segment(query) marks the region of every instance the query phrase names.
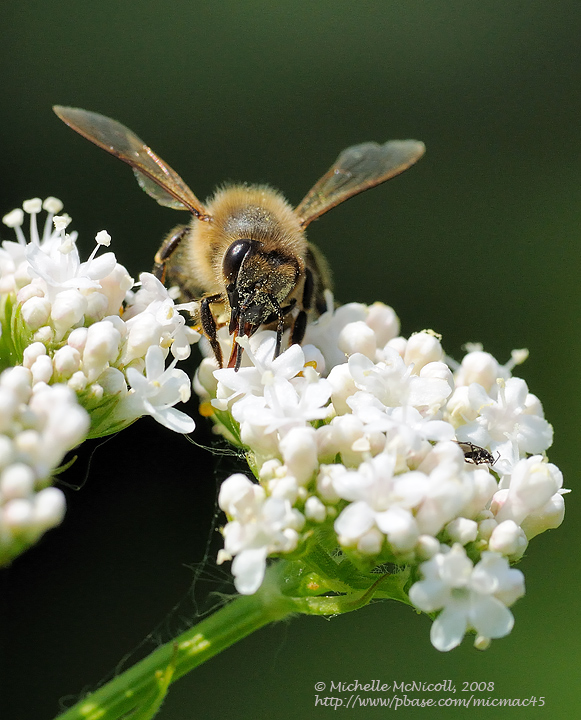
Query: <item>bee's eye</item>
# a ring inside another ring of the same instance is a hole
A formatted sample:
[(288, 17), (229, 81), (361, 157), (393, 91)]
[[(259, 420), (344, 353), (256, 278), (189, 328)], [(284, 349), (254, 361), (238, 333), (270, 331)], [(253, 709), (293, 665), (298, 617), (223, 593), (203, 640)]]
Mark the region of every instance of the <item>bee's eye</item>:
[(234, 242), (230, 245), (223, 258), (223, 272), (228, 285), (235, 283), (243, 260), (253, 244), (251, 240), (243, 239)]

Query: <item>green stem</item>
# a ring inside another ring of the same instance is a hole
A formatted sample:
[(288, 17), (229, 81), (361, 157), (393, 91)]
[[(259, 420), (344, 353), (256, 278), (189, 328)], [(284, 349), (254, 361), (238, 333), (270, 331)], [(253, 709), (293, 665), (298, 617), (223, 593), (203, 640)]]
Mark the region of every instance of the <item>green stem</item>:
[[(168, 685), (220, 652), (265, 625), (282, 619), (301, 610), (294, 598), (287, 597), (280, 593), (279, 567), (275, 564), (268, 569), (262, 588), (253, 596), (238, 596), (219, 610), (170, 642), (160, 647), (141, 661), (60, 715), (57, 720), (113, 720), (134, 711), (147, 708), (154, 702), (158, 707), (163, 699), (160, 690), (165, 694)], [(152, 716), (145, 712), (141, 717)]]
[[(329, 583), (327, 577), (324, 585), (335, 584), (344, 588), (340, 595), (310, 597), (285, 595), (280, 588), (286, 588), (289, 593), (299, 590), (294, 562), (280, 560), (268, 568), (262, 586), (254, 596), (237, 596), (213, 614), (171, 641), (167, 643), (59, 716), (56, 720), (117, 720), (129, 714), (135, 720), (149, 720), (153, 718), (163, 701), (169, 685), (213, 656), (267, 624), (281, 620), (293, 614), (332, 615), (353, 611), (366, 604), (376, 595), (392, 594), (393, 590), (386, 592), (394, 577), (389, 575), (381, 576), (364, 590), (355, 590), (335, 579)], [(335, 573), (336, 564), (321, 550), (317, 560)]]

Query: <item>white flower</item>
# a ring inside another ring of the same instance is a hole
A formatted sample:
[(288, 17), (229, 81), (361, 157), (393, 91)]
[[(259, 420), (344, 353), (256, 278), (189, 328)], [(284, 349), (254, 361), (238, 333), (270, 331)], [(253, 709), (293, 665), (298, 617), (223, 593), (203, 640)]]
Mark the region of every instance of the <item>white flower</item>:
[(60, 489), (53, 487), (48, 487), (41, 490), (35, 495), (33, 503), (33, 510), (31, 520), (31, 528), (38, 534), (58, 525), (64, 517), (66, 507), (66, 503), (64, 495)]
[(46, 355), (40, 355), (30, 367), (34, 383), (49, 383), (53, 375), (53, 366), (51, 358)]
[(82, 355), (83, 369), (87, 377), (89, 382), (94, 381), (105, 369), (110, 363), (114, 363), (119, 354), (119, 349), (121, 341), (121, 334), (114, 326), (112, 322), (106, 320), (98, 322), (92, 324), (88, 329)]
[(122, 359), (123, 364), (127, 364), (138, 358), (143, 357), (150, 348), (158, 345), (161, 334), (161, 325), (151, 313), (145, 311), (131, 318), (126, 322), (127, 330), (127, 337), (124, 345), (124, 349)]
[(547, 503), (540, 508), (530, 513), (522, 522), (521, 527), (525, 535), (528, 540), (549, 529), (558, 528), (563, 521), (565, 512), (564, 498), (563, 494), (569, 492), (568, 490), (561, 490), (552, 496)]
[(420, 567), (425, 579), (414, 584), (409, 591), (410, 600), (419, 609), (425, 612), (442, 610), (432, 625), (431, 634), (432, 645), (441, 651), (447, 651), (459, 645), (466, 631), (471, 628), (484, 638), (498, 638), (509, 634), (514, 624), (514, 619), (507, 607), (524, 594), (524, 579), (521, 572), (510, 568), (506, 559), (496, 553), (484, 552), (481, 561), (474, 567), (461, 544), (455, 544), (448, 553), (439, 553)]
[(545, 462), (541, 455), (536, 455), (519, 461), (514, 467), (510, 480), (510, 487), (499, 491), (494, 497), (492, 509), (498, 522), (512, 520), (519, 525), (531, 515), (543, 510), (555, 495), (559, 495), (563, 482), (562, 473), (554, 464)]
[(425, 415), (434, 415), (452, 392), (451, 375), (442, 363), (434, 363), (442, 366), (442, 373), (450, 380), (434, 376), (431, 363), (424, 366), (418, 375), (413, 374), (414, 366), (406, 366), (400, 355), (394, 349), (386, 348), (383, 352), (384, 360), (376, 364), (361, 354), (356, 354), (350, 357), (348, 363), (351, 374), (357, 387), (373, 395), (386, 407), (393, 407), (407, 405), (413, 406)]
[(338, 414), (341, 415), (350, 412), (350, 407), (347, 403), (347, 400), (358, 391), (347, 364), (343, 363), (333, 367), (328, 375), (328, 380), (332, 388), (332, 394), (331, 398), (333, 406)]
[(372, 328), (367, 325), (363, 320), (360, 320), (346, 325), (339, 334), (337, 342), (339, 348), (348, 357), (356, 353), (360, 353), (372, 360), (375, 358), (377, 347), (377, 341), (376, 336)]
[(376, 342), (378, 347), (383, 347), (394, 338), (398, 336), (400, 329), (400, 325), (399, 320), (393, 308), (380, 302), (376, 302), (367, 307), (367, 313), (365, 321), (368, 326), (373, 329), (376, 336)]
[(322, 523), (326, 517), (326, 507), (318, 497), (314, 496), (311, 496), (306, 500), (304, 509), (305, 517), (318, 523)]
[(89, 417), (86, 411), (78, 404), (77, 399), (72, 390), (63, 385), (54, 385), (50, 386), (40, 383), (34, 386), (32, 396), (29, 402), (29, 407), (39, 419), (41, 431), (35, 453), (31, 459), (35, 464), (39, 477), (47, 477), (59, 464), (67, 451), (73, 448), (84, 440), (89, 429)]
[(348, 471), (335, 478), (333, 485), (338, 496), (352, 502), (341, 513), (335, 523), (335, 529), (345, 546), (351, 546), (375, 526), (386, 535), (395, 550), (400, 552), (410, 550), (415, 544), (420, 534), (411, 510), (421, 503), (428, 489), (428, 479), (422, 472), (410, 472), (394, 475), (395, 459), (387, 453), (382, 453), (369, 461), (362, 463), (357, 470)]
[(406, 365), (413, 365), (414, 369), (414, 374), (419, 374), (422, 368), (429, 363), (442, 361), (444, 355), (442, 347), (438, 336), (432, 332), (428, 331), (424, 331), (412, 334), (406, 344), (403, 359)]
[(150, 273), (143, 272), (140, 276), (140, 287), (125, 314), (129, 333), (125, 355), (124, 362), (129, 362), (133, 359), (145, 353), (149, 345), (160, 344), (165, 347), (171, 347), (171, 351), (176, 359), (183, 360), (190, 356), (190, 344), (198, 341), (200, 337), (199, 333), (186, 326), (185, 320), (178, 311), (166, 288)]
[(55, 488), (43, 488), (68, 451), (84, 440), (89, 428), (89, 415), (79, 404), (75, 394), (66, 386), (57, 384), (49, 386), (35, 375), (40, 363), (48, 363), (52, 374), (52, 363), (43, 346), (34, 344), (27, 348), (26, 358), (32, 369), (18, 366), (5, 370), (0, 377), (0, 556), (4, 562), (20, 552), (39, 537), (44, 531), (60, 522), (64, 513), (64, 495)]
[[(237, 372), (232, 368), (219, 369), (214, 371), (214, 376), (218, 382), (217, 397), (213, 404), (221, 409), (226, 409), (229, 402), (242, 396), (252, 395), (263, 396), (266, 385), (271, 384), (278, 378), (289, 380), (299, 374), (304, 369), (305, 361), (303, 349), (297, 344), (292, 345), (284, 352), (274, 359), (276, 339), (275, 333), (258, 333), (251, 338), (241, 337), (236, 340), (244, 348), (246, 357), (252, 362), (252, 367), (241, 367)], [(256, 350), (252, 348), (257, 343)]]
[(128, 319), (147, 310), (151, 305), (157, 305), (164, 302), (168, 297), (168, 291), (163, 285), (152, 273), (144, 272), (139, 276), (139, 281), (136, 285), (138, 289), (131, 298), (124, 315)]
[[(5, 501), (17, 498), (25, 498), (34, 492), (34, 486), (36, 478), (33, 469), (28, 465), (22, 462), (13, 462), (3, 470), (0, 476), (0, 490), (2, 497)], [(4, 442), (10, 442), (6, 436), (0, 436)], [(14, 453), (11, 453), (12, 458), (14, 457)]]
[(305, 344), (312, 344), (321, 351), (325, 359), (325, 364), (328, 372), (337, 364), (344, 363), (346, 359), (345, 353), (338, 347), (338, 339), (345, 326), (352, 322), (365, 321), (367, 317), (367, 309), (365, 305), (357, 303), (351, 303), (334, 308), (332, 293), (327, 294), (327, 304), (328, 310), (313, 323), (307, 325), (304, 341)]
[(514, 561), (520, 559), (523, 555), (528, 545), (528, 541), (523, 529), (512, 520), (505, 520), (495, 527), (490, 536), (488, 546), (489, 550), (498, 552)]
[(51, 311), (51, 320), (59, 338), (63, 337), (67, 330), (81, 322), (88, 306), (87, 298), (76, 289), (61, 290), (53, 300)]
[(279, 376), (271, 376), (264, 388), (264, 397), (248, 395), (234, 403), (231, 414), (242, 424), (247, 423), (253, 426), (263, 428), (266, 433), (277, 431), (282, 435), (293, 427), (300, 427), (313, 420), (325, 418), (329, 413), (328, 403), (331, 393), (331, 387), (326, 379), (298, 378), (295, 384)]
[(276, 497), (267, 498), (262, 488), (249, 481), (244, 475), (236, 474), (226, 480), (222, 485), (219, 496), (219, 504), (232, 520), (224, 527), (225, 551), (221, 557), (225, 559), (235, 557), (232, 567), (236, 588), (240, 594), (253, 594), (260, 586), (264, 577), (267, 555), (280, 552), (290, 552), (296, 548), (299, 537), (298, 531), (304, 523), (304, 518), (297, 510), (293, 509), (287, 499)]
[(46, 324), (50, 315), (51, 309), (51, 305), (47, 298), (35, 296), (32, 296), (22, 304), (21, 311), (22, 317), (31, 329), (35, 330)]
[[(328, 293), (328, 312), (306, 328), (305, 347), (292, 346), (274, 359), (275, 333), (260, 331), (251, 338), (236, 338), (245, 350), (241, 369), (215, 369), (215, 360), (207, 360), (193, 382), (207, 409), (211, 402), (218, 431), (237, 436), (251, 457), (251, 466), (261, 482), (258, 486), (238, 475), (226, 482), (219, 500), (228, 517), (220, 560), (235, 558), (232, 567), (238, 592), (252, 593), (261, 585), (268, 557), (288, 553), (318, 537), (331, 538), (363, 573), (389, 559), (414, 570), (420, 565), (425, 579), (414, 584), (409, 597), (420, 610), (440, 613), (432, 628), (432, 640), (437, 649), (448, 650), (459, 644), (467, 629), (478, 632), (475, 644), (481, 648), (510, 631), (514, 619), (507, 607), (524, 593), (523, 575), (507, 566), (521, 557), (531, 536), (561, 523), (564, 507), (561, 474), (539, 456), (551, 443), (552, 429), (543, 416), (541, 404), (521, 379), (510, 377), (512, 369), (526, 357), (526, 351), (514, 351), (505, 366), (474, 346), (460, 366), (445, 358), (439, 337), (430, 330), (401, 338), (395, 313), (385, 306), (348, 305), (334, 310)], [(493, 454), (494, 464), (470, 464), (460, 441), (471, 442)], [(228, 327), (219, 328), (217, 337), (228, 355)], [(329, 379), (321, 377), (326, 366)]]
[(385, 435), (366, 428), (363, 421), (351, 414), (336, 416), (330, 424), (317, 429), (317, 438), (320, 456), (331, 461), (339, 454), (344, 465), (350, 467), (357, 467), (365, 456), (369, 454), (374, 455), (385, 448)]
[(457, 517), (446, 526), (446, 533), (452, 541), (464, 545), (477, 539), (478, 532), (478, 525), (476, 521), (461, 517)]
[(506, 380), (510, 377), (510, 373), (503, 367), (499, 365), (498, 361), (488, 353), (480, 350), (476, 350), (466, 354), (462, 361), (461, 365), (454, 375), (455, 382), (457, 387), (464, 386), (468, 386), (476, 382), (488, 392), (495, 388), (497, 379), (502, 378)]
[(477, 417), (471, 422), (458, 428), (457, 433), (458, 440), (468, 440), (480, 446), (488, 448), (493, 455), (499, 453), (502, 458), (512, 456), (512, 445), (514, 441), (521, 453), (537, 454), (546, 450), (552, 443), (552, 428), (542, 415), (542, 409), (536, 397), (528, 392), (528, 387), (523, 379), (512, 377), (505, 382), (499, 381), (497, 399), (490, 397), (479, 384), (469, 385), (469, 402)]
[[(164, 359), (170, 346), (175, 357), (187, 357), (190, 343), (200, 336), (186, 325), (164, 287), (152, 276), (144, 278), (148, 303), (141, 314), (134, 306), (121, 317), (126, 300), (131, 303), (133, 281), (111, 252), (96, 257), (99, 249), (110, 244), (111, 237), (104, 231), (97, 233), (95, 248), (86, 262), (81, 262), (76, 243), (76, 233), (65, 233), (72, 219), (66, 215), (54, 216), (63, 209), (60, 201), (49, 196), (44, 202), (35, 197), (22, 204), (30, 219), (29, 242), (23, 230), (24, 213), (19, 209), (4, 217), (4, 223), (15, 230), (17, 242), (4, 242), (0, 251), (0, 291), (4, 315), (0, 324), (0, 354), (7, 363), (22, 352), (22, 366), (14, 366), (0, 375), (0, 562), (8, 561), (63, 518), (65, 498), (58, 489), (46, 486), (67, 452), (91, 434), (97, 436), (113, 433), (143, 414), (150, 414), (167, 426), (183, 433), (193, 430), (193, 420), (171, 407), (177, 402), (188, 400), (191, 386), (186, 375), (173, 364), (164, 371)], [(135, 324), (156, 330), (137, 348)], [(36, 217), (43, 208), (48, 213), (43, 231), (39, 233)], [(127, 391), (130, 377), (133, 388)], [(138, 370), (145, 369), (146, 378)]]
[(116, 418), (136, 418), (144, 414), (150, 415), (159, 423), (177, 432), (184, 433), (191, 433), (195, 427), (195, 423), (189, 416), (173, 407), (179, 401), (185, 402), (189, 398), (190, 392), (190, 383), (188, 377), (183, 371), (175, 369), (173, 362), (166, 370), (163, 351), (157, 346), (151, 346), (147, 352), (145, 359), (145, 377), (135, 368), (128, 368), (126, 373), (133, 392), (129, 393), (116, 411)]
[(54, 353), (53, 362), (55, 370), (61, 378), (70, 378), (73, 374), (79, 370), (81, 362), (81, 355), (79, 351), (69, 345), (65, 345)]
[(422, 533), (436, 536), (445, 525), (461, 515), (465, 507), (470, 504), (476, 491), (471, 474), (465, 470), (463, 454), (457, 444), (450, 442), (442, 442), (434, 446), (417, 469), (429, 475), (429, 483), (423, 500), (415, 516)]
[(347, 400), (347, 405), (353, 410), (353, 414), (365, 423), (367, 430), (387, 432), (397, 428), (401, 434), (408, 436), (410, 445), (415, 444), (422, 439), (437, 441), (450, 440), (454, 438), (454, 429), (451, 424), (442, 420), (433, 420), (424, 416), (414, 407), (410, 406), (389, 408), (384, 406), (377, 398), (369, 393), (359, 391)]
[(88, 289), (100, 287), (98, 280), (105, 277), (114, 270), (116, 263), (114, 253), (107, 253), (84, 263), (80, 262), (78, 250), (74, 244), (69, 252), (62, 252), (60, 247), (52, 247), (48, 253), (38, 245), (31, 243), (26, 247), (26, 256), (34, 275), (41, 278), (46, 282), (49, 294), (49, 299), (53, 299), (58, 291), (66, 289)]
[[(112, 271), (105, 276), (99, 279), (99, 283), (100, 289), (89, 296), (89, 301), (94, 294), (106, 298), (107, 304), (102, 313), (103, 317), (109, 315), (119, 316), (119, 312), (127, 293), (133, 285), (133, 280), (122, 265), (116, 264)], [(103, 319), (101, 318), (95, 317), (95, 319)]]
[(313, 476), (316, 472), (318, 465), (316, 435), (315, 431), (311, 426), (305, 427), (297, 427), (290, 430), (280, 441), (280, 446), (283, 459), (288, 471), (296, 480), (300, 484), (306, 484)]

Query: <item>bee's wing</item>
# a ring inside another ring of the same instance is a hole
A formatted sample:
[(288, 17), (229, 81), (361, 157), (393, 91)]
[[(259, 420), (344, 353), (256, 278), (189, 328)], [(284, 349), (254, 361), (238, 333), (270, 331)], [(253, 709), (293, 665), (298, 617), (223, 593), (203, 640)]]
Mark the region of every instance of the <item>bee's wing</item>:
[(331, 168), (312, 188), (295, 210), (303, 227), (333, 207), (353, 196), (379, 184), (402, 172), (418, 160), (426, 150), (422, 142), (414, 140), (394, 140), (381, 145), (372, 141), (349, 147), (341, 153)]
[(53, 110), (67, 125), (84, 137), (131, 166), (142, 189), (162, 205), (177, 209), (188, 210), (198, 217), (208, 217), (204, 206), (177, 173), (152, 151), (136, 134), (120, 123), (103, 115), (77, 108), (54, 106)]

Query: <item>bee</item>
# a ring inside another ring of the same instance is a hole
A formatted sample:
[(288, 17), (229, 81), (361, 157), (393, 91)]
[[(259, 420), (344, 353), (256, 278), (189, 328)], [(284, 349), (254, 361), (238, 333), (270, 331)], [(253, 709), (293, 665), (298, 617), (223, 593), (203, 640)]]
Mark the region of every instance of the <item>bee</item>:
[(92, 142), (131, 166), (142, 189), (161, 205), (191, 212), (191, 223), (174, 227), (165, 238), (155, 257), (153, 272), (160, 281), (179, 288), (179, 301), (200, 300), (199, 322), (220, 367), (224, 365), (221, 347), (217, 336), (218, 318), (225, 318), (233, 341), (228, 366), (239, 370), (243, 348), (235, 341), (238, 336), (251, 336), (262, 326), (276, 328), (275, 357), (280, 353), (283, 331), (290, 326), (290, 342), (300, 344), (304, 337), (308, 319), (316, 317), (326, 310), (324, 291), (331, 286), (329, 269), (324, 257), (306, 238), (306, 226), (336, 205), (403, 172), (424, 154), (424, 143), (414, 140), (390, 141), (384, 144), (368, 142), (348, 147), (294, 209), (279, 192), (266, 185), (235, 184), (218, 189), (204, 205), (175, 171), (148, 147), (136, 134), (120, 123), (100, 114), (76, 108), (55, 106), (54, 111), (68, 126)]
[(492, 454), (487, 450), (468, 441), (456, 441), (464, 453), (465, 462), (470, 464), (477, 465), (483, 464), (494, 465), (498, 458), (494, 458)]

